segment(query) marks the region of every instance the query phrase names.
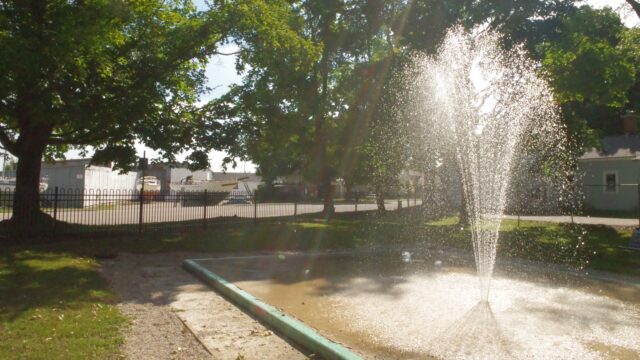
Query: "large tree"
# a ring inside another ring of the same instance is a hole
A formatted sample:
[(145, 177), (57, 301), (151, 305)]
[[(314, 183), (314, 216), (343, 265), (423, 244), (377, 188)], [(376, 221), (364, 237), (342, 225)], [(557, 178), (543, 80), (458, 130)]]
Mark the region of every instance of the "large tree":
[(94, 161), (114, 160), (121, 169), (126, 169), (136, 162), (134, 145), (138, 142), (160, 151), (169, 161), (180, 151), (190, 150), (188, 160), (196, 167), (208, 166), (207, 154), (210, 149), (220, 146), (219, 125), (216, 120), (203, 116), (194, 104), (205, 90), (204, 65), (226, 39), (241, 39), (258, 49), (277, 45), (294, 53), (305, 47), (304, 41), (299, 42), (296, 34), (288, 30), (289, 24), (279, 16), (290, 9), (284, 1), (243, 0), (212, 3), (208, 11), (198, 11), (190, 1), (176, 0), (27, 0), (0, 2), (0, 142), (4, 148), (18, 158), (13, 223), (23, 230), (46, 217), (39, 209), (40, 166), (44, 155), (59, 155), (71, 147), (82, 148), (89, 145), (96, 149)]
[(620, 37), (620, 40), (617, 46), (622, 56), (634, 66), (635, 72), (635, 82), (629, 89), (627, 93), (628, 100), (627, 109), (631, 109), (636, 111), (636, 113), (640, 113), (640, 28), (636, 27), (624, 29)]
[[(240, 63), (248, 68), (243, 84), (232, 90), (227, 97), (222, 99), (216, 109), (228, 110), (228, 128), (241, 139), (239, 146), (232, 146), (229, 150), (232, 154), (248, 157), (257, 164), (262, 175), (271, 180), (297, 172), (307, 181), (317, 184), (324, 201), (325, 212), (330, 213), (333, 209), (331, 187), (332, 181), (349, 170), (355, 144), (353, 140), (362, 134), (362, 125), (352, 125), (362, 119), (355, 110), (366, 97), (370, 82), (362, 75), (378, 52), (374, 50), (379, 45), (380, 31), (393, 7), (402, 1), (330, 0), (292, 1), (291, 7), (298, 15), (295, 28), (301, 36), (314, 43), (319, 51), (307, 66), (289, 66), (295, 59), (295, 54), (276, 54), (268, 49), (264, 52), (253, 52), (256, 56), (240, 59)], [(353, 82), (357, 77), (363, 82)]]
[[(392, 115), (394, 106), (387, 100), (380, 102), (393, 58), (408, 58), (415, 51), (433, 52), (448, 28), (455, 24), (491, 23), (493, 27), (513, 27), (524, 19), (531, 23), (545, 20), (565, 8), (554, 1), (524, 0), (516, 2), (493, 2), (493, 8), (471, 0), (461, 0), (446, 2), (430, 0), (399, 1), (333, 0), (329, 1), (302, 0), (291, 2), (299, 17), (295, 28), (301, 35), (315, 43), (321, 50), (309, 67), (293, 67), (288, 65), (294, 58), (288, 54), (274, 55), (272, 51), (250, 52), (256, 56), (239, 60), (248, 69), (243, 84), (234, 89), (213, 110), (228, 111), (228, 134), (236, 134), (240, 141), (229, 148), (230, 154), (248, 157), (257, 164), (262, 175), (269, 180), (298, 171), (306, 180), (317, 183), (325, 200), (325, 211), (331, 208), (330, 184), (335, 177), (342, 177), (350, 181), (368, 181), (388, 188), (397, 175), (399, 157), (391, 162), (388, 149), (381, 145), (373, 146), (373, 141), (386, 145), (407, 142), (402, 131), (391, 131), (409, 120)], [(419, 158), (404, 153), (405, 166)]]
[(619, 114), (629, 106), (630, 92), (636, 81), (636, 54), (639, 44), (633, 44), (634, 32), (624, 27), (618, 15), (608, 8), (597, 10), (584, 5), (562, 20), (554, 33), (536, 48), (541, 60), (542, 70), (547, 75), (556, 95), (572, 137), (581, 145), (596, 145), (601, 135), (620, 132)]
[(400, 59), (393, 58), (393, 54), (389, 54), (387, 58), (377, 64), (377, 73), (373, 83), (373, 93), (362, 106), (361, 112), (366, 119), (366, 128), (358, 144), (354, 169), (346, 174), (353, 178), (356, 183), (368, 184), (375, 192), (378, 210), (385, 211), (385, 198), (392, 194), (398, 194), (400, 190), (400, 174), (411, 166), (412, 152), (414, 146), (412, 123), (402, 116), (400, 109), (407, 105), (402, 98), (406, 95), (401, 87), (403, 83), (399, 77), (387, 75), (389, 71), (384, 68), (389, 67), (394, 72), (400, 72)]

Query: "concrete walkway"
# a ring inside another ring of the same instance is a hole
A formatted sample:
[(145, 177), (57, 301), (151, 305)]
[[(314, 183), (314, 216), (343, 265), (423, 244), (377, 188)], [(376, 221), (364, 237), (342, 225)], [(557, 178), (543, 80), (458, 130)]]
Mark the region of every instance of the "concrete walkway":
[[(535, 221), (559, 223), (570, 223), (594, 225), (601, 225), (625, 227), (634, 227), (638, 226), (638, 219), (612, 218), (595, 217), (585, 216), (520, 216), (520, 220), (527, 221)], [(507, 219), (517, 220), (519, 216), (510, 215), (505, 215), (504, 218)]]
[(280, 359), (302, 360), (310, 358), (246, 313), (229, 302), (181, 268), (184, 258), (202, 258), (222, 256), (218, 254), (185, 253), (133, 254), (121, 253), (116, 259), (102, 261), (102, 270), (119, 297), (118, 309), (131, 320), (131, 327), (126, 331), (123, 352), (127, 359), (138, 360), (191, 360), (210, 359), (231, 360), (244, 359), (259, 360)]

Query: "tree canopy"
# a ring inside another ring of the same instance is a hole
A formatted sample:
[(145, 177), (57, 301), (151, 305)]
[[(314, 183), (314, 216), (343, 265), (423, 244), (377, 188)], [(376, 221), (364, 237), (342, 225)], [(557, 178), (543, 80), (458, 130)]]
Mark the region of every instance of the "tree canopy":
[(542, 68), (555, 90), (557, 100), (562, 106), (563, 114), (577, 140), (587, 145), (596, 143), (600, 135), (618, 132), (620, 128), (618, 116), (623, 110), (630, 106), (630, 91), (638, 80), (636, 56), (640, 43), (633, 42), (637, 30), (628, 29), (623, 26), (618, 15), (610, 9), (597, 10), (583, 6), (561, 21), (549, 40), (542, 42), (539, 46)]
[(188, 161), (195, 167), (207, 167), (209, 150), (220, 146), (220, 124), (194, 106), (200, 95), (206, 91), (204, 69), (209, 57), (217, 53), (218, 46), (232, 39), (240, 40), (257, 51), (266, 48), (298, 54), (300, 62), (286, 65), (302, 67), (308, 62), (305, 56), (315, 51), (309, 42), (290, 30), (292, 9), (286, 1), (243, 0), (212, 3), (207, 11), (198, 11), (190, 1), (176, 0), (102, 0), (73, 1), (52, 0), (1, 2), (0, 8), (0, 144), (18, 158), (16, 191), (13, 220), (26, 223), (39, 216), (38, 187), (42, 155), (58, 156), (71, 147), (82, 148), (89, 145), (97, 149), (93, 161), (113, 161), (122, 169), (129, 169), (136, 161), (134, 145), (139, 142), (159, 151), (165, 159), (172, 160), (179, 151), (189, 151)]
[(229, 148), (231, 154), (247, 157), (257, 163), (260, 171), (267, 181), (273, 181), (276, 177), (298, 172), (306, 179), (317, 184), (326, 201), (326, 210), (331, 208), (331, 180), (344, 175), (354, 155), (358, 137), (366, 126), (358, 110), (369, 95), (375, 73), (376, 62), (388, 48), (389, 22), (393, 21), (394, 10), (401, 2), (376, 1), (306, 0), (293, 2), (292, 6), (297, 16), (297, 26), (291, 27), (303, 38), (311, 42), (320, 50), (317, 57), (305, 67), (291, 67), (286, 64), (294, 61), (295, 54), (279, 54), (267, 49), (249, 51), (256, 56), (240, 58), (241, 64), (250, 68), (241, 85), (234, 88), (218, 102), (217, 108), (227, 112), (229, 134), (237, 135), (240, 141)]
[[(415, 52), (434, 53), (448, 28), (455, 25), (478, 26), (503, 32), (505, 48), (523, 42), (554, 88), (572, 135), (582, 143), (592, 142), (596, 135), (614, 132), (618, 114), (629, 108), (638, 108), (640, 97), (640, 32), (624, 27), (612, 9), (596, 10), (569, 0), (470, 1), (398, 0), (237, 0), (212, 2), (201, 12), (188, 0), (53, 0), (0, 2), (0, 144), (18, 158), (14, 219), (22, 221), (38, 214), (39, 169), (42, 159), (57, 157), (72, 148), (95, 147), (94, 162), (114, 161), (118, 169), (130, 169), (136, 162), (135, 144), (141, 143), (160, 152), (163, 159), (173, 161), (178, 153), (186, 151), (192, 168), (208, 167), (208, 152), (213, 149), (228, 151), (227, 163), (238, 157), (253, 161), (267, 182), (296, 172), (307, 181), (317, 184), (327, 212), (331, 212), (332, 182), (337, 178), (373, 185), (379, 193), (397, 185), (398, 173), (409, 168), (425, 172), (419, 138), (411, 129), (412, 114), (396, 111), (400, 93), (394, 79)], [(237, 71), (243, 75), (242, 83), (231, 87), (227, 94), (201, 107), (196, 103), (206, 90), (204, 69), (211, 56), (227, 42), (237, 44)], [(638, 2), (627, 0), (634, 9)]]

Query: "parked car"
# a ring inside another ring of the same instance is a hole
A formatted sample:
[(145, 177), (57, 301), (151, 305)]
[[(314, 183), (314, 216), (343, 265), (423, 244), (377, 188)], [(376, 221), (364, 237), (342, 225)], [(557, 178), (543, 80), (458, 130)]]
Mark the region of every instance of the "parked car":
[(251, 195), (245, 190), (232, 190), (229, 194), (226, 204), (247, 204), (251, 203)]
[(138, 179), (136, 183), (136, 190), (141, 191), (144, 184), (144, 189), (145, 193), (148, 192), (159, 192), (161, 188), (161, 186), (160, 182), (158, 178), (154, 176), (145, 176), (145, 177)]
[[(16, 178), (1, 178), (0, 181), (0, 191), (11, 192), (15, 191), (16, 182)], [(41, 193), (46, 191), (48, 188), (48, 184), (45, 180), (47, 179), (42, 179), (40, 182), (39, 189)]]

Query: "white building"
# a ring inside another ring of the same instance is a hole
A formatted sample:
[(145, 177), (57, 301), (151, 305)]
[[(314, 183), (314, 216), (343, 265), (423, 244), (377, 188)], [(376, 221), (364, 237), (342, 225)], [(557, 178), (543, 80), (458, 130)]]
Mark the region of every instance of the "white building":
[(58, 161), (51, 163), (43, 163), (41, 170), (41, 177), (45, 179), (48, 184), (48, 192), (53, 193), (57, 187), (62, 207), (84, 207), (113, 202), (127, 199), (131, 196), (135, 196), (135, 186), (138, 174), (134, 172), (121, 173), (109, 166), (90, 165), (91, 159), (79, 159)]

